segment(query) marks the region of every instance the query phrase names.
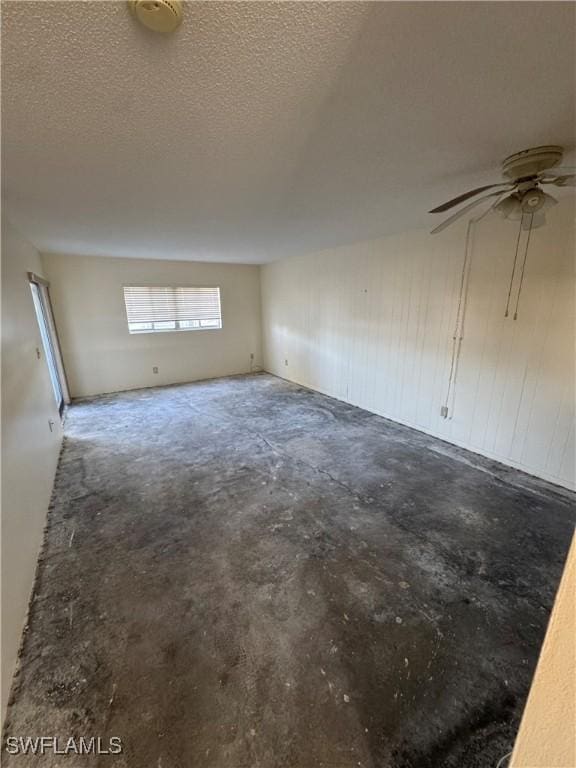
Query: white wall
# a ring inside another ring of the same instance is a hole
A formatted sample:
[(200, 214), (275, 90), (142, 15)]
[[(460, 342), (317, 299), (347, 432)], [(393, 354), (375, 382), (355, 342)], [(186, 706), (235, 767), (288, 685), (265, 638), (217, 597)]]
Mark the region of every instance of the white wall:
[(548, 214), (548, 225), (532, 233), (518, 320), (503, 318), (518, 226), (493, 215), (479, 224), (474, 239), (466, 323), (452, 419), (443, 420), (440, 413), (448, 382), (452, 339), (464, 246), (465, 222), (433, 237), (421, 231), (275, 262), (262, 268), (263, 329), (265, 369), (271, 372), (571, 488), (575, 488), (574, 359), (574, 206), (566, 199)]
[(555, 601), (547, 631), (510, 762), (510, 768), (573, 768), (576, 764), (576, 739), (571, 727), (576, 720), (576, 656), (574, 644), (576, 631), (576, 536), (574, 536)]
[[(39, 254), (4, 219), (2, 233), (2, 333), (1, 340), (2, 362), (2, 614), (2, 719), (4, 714), (32, 586), (61, 442), (61, 425), (48, 374), (27, 275), (27, 270), (42, 275), (43, 270)], [(50, 431), (48, 420), (54, 421), (54, 431)], [(42, 351), (41, 359), (37, 357), (36, 348)]]
[[(76, 397), (248, 372), (251, 368), (250, 353), (255, 354), (253, 366), (261, 365), (260, 283), (258, 266), (53, 255), (43, 255), (51, 290), (52, 300), (71, 396)], [(223, 328), (218, 330), (129, 335), (122, 290), (125, 285), (145, 285), (220, 286)], [(154, 365), (160, 369), (158, 375), (152, 372)]]

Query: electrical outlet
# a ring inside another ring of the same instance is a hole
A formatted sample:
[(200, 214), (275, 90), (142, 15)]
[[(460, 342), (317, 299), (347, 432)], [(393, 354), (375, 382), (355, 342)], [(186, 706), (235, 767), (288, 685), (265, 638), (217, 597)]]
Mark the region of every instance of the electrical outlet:
[(158, 374), (159, 369), (158, 368), (157, 366), (154, 366), (153, 369), (152, 368), (154, 374)]
[(441, 412), (440, 410), (441, 416), (441, 417), (446, 419), (448, 416), (448, 408), (446, 405), (442, 405), (444, 406), (441, 406)]
[(250, 353), (250, 360), (253, 361), (254, 359), (254, 353)]
[(40, 359), (41, 357), (41, 353), (39, 347), (36, 347), (36, 353), (37, 359)]
[(288, 366), (288, 359), (285, 359), (284, 362), (285, 366)]

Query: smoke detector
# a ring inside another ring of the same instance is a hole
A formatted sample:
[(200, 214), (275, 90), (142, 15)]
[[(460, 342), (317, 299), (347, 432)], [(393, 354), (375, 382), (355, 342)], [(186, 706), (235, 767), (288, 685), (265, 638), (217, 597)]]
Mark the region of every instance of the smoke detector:
[(132, 12), (141, 23), (148, 28), (156, 32), (167, 33), (173, 32), (181, 24), (182, 18), (182, 3), (178, 0), (129, 0), (129, 5)]

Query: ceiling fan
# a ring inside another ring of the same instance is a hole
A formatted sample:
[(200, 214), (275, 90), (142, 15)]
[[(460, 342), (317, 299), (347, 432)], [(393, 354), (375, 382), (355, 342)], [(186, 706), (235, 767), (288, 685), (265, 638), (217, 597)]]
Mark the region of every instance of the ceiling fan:
[[(439, 233), (469, 211), (486, 200), (494, 199), (493, 205), (487, 210), (495, 210), (507, 219), (519, 220), (523, 229), (531, 230), (545, 224), (545, 211), (557, 203), (556, 199), (542, 189), (545, 184), (560, 187), (576, 187), (576, 174), (573, 168), (557, 168), (563, 157), (563, 148), (555, 145), (547, 145), (524, 150), (507, 157), (502, 164), (502, 175), (508, 180), (483, 186), (464, 193), (431, 210), (430, 213), (442, 213), (474, 197), (475, 199), (457, 211), (432, 230), (432, 234)], [(477, 196), (489, 190), (497, 190), (481, 196)]]

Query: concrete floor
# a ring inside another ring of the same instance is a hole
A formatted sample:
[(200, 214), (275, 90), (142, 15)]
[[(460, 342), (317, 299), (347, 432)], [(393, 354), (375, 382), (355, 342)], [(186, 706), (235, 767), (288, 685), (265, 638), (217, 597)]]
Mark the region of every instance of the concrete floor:
[(123, 766), (133, 768), (353, 768), (493, 768), (512, 747), (575, 520), (572, 494), (366, 412), (264, 374), (120, 394), (79, 402), (70, 408), (47, 534), (6, 735), (121, 736), (124, 754), (98, 758), (9, 757), (5, 765)]

